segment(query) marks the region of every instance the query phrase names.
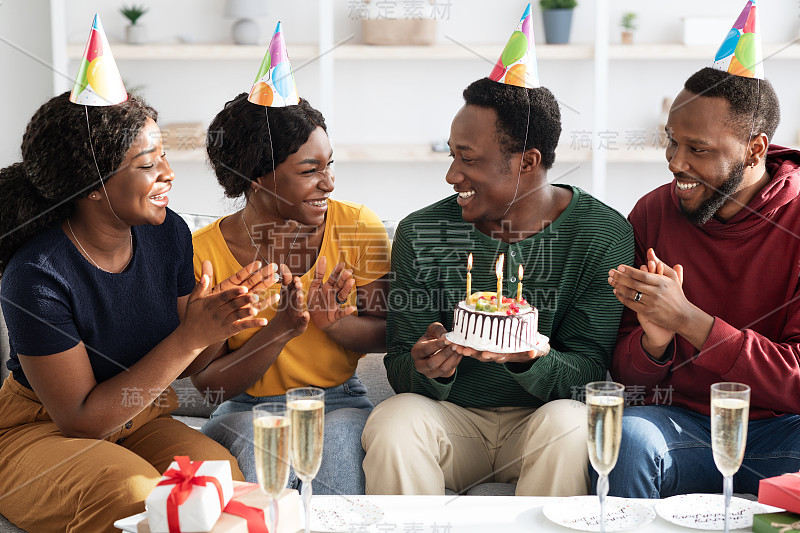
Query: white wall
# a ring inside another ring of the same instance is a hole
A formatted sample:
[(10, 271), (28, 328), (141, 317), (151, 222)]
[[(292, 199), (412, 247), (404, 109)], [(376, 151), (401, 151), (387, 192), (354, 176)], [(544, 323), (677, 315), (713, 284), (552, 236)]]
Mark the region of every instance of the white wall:
[[(369, 61), (337, 60), (331, 133), (334, 143), (425, 143), (448, 136), (450, 121), (462, 102), (460, 93), (469, 82), (488, 74), (502, 47), (485, 59), (411, 61), (407, 60)], [(259, 60), (171, 61), (117, 60), (128, 88), (140, 86), (145, 96), (161, 113), (160, 123), (197, 120), (207, 124), (224, 102), (237, 93), (248, 90), (259, 64)], [(336, 197), (368, 204), (384, 219), (396, 219), (449, 193), (452, 189), (443, 181), (447, 163), (399, 163), (389, 164), (338, 162)], [(609, 131), (617, 133), (618, 148), (624, 150), (627, 132), (644, 128), (650, 136), (658, 130), (662, 98), (676, 95), (686, 77), (712, 60), (613, 60), (610, 66)], [(734, 20), (745, 0), (670, 0), (610, 0), (610, 41), (619, 42), (617, 25), (623, 11), (637, 11), (639, 27), (635, 40), (640, 43), (680, 43), (682, 15), (722, 15)], [(152, 43), (176, 42), (179, 37), (197, 42), (227, 42), (232, 21), (222, 17), (222, 0), (144, 1), (151, 9), (140, 21), (147, 26)], [(439, 21), (438, 39), (441, 43), (505, 43), (527, 2), (516, 0), (450, 0), (449, 17)], [(540, 60), (540, 78), (562, 102), (563, 131), (562, 143), (569, 145), (576, 132), (593, 130), (592, 88), (594, 79), (592, 59), (572, 61)], [(47, 97), (48, 75), (46, 69), (0, 44), (3, 71), (18, 79), (41, 78), (33, 92), (3, 83), (0, 95), (22, 97), (21, 105), (3, 106), (2, 122), (7, 126), (0, 133), (0, 165), (12, 162), (25, 124), (36, 105)], [(225, 200), (206, 164), (173, 162), (178, 177), (170, 201), (176, 210), (218, 214), (235, 209), (233, 203)], [(608, 168), (607, 202), (626, 214), (639, 196), (671, 178), (664, 163), (611, 163)], [(45, 0), (1, 0), (0, 36), (16, 35), (47, 56), (49, 25)], [(316, 42), (318, 29), (317, 0), (266, 0), (271, 14), (261, 19), (265, 45), (278, 19), (282, 20), (291, 56), (293, 44)], [(774, 140), (795, 146), (800, 108), (795, 83), (798, 60), (766, 59), (765, 72), (775, 86), (783, 108), (783, 121)], [(67, 0), (67, 39), (84, 44), (94, 10), (98, 9), (111, 42), (123, 38), (124, 22), (115, 2)], [(759, 3), (764, 43), (786, 43), (797, 37), (800, 9), (796, 0), (766, 0)], [(594, 1), (580, 0), (573, 23), (572, 43), (594, 43)], [(335, 41), (354, 36), (353, 43), (360, 41), (360, 22), (351, 16), (352, 0), (335, 0)], [(591, 189), (591, 164), (557, 163), (550, 177)], [(314, 104), (320, 101), (318, 63), (312, 63), (299, 70), (295, 61), (296, 82), (301, 94)], [(537, 42), (545, 42), (537, 4), (533, 7)], [(16, 9), (13, 23), (4, 13)], [(68, 69), (74, 74), (78, 63), (71, 61)]]
[(0, 6), (0, 99), (0, 168), (21, 160), (20, 145), (27, 122), (39, 106), (52, 95), (51, 45), (50, 30), (50, 10), (48, 0), (1, 0)]

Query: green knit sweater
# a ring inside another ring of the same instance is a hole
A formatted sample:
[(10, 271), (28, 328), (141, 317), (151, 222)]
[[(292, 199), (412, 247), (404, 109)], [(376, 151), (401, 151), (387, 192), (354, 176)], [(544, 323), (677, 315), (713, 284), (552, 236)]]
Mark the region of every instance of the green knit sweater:
[[(550, 400), (574, 397), (587, 382), (605, 379), (615, 342), (622, 309), (607, 281), (609, 270), (621, 264), (632, 264), (634, 257), (633, 231), (623, 216), (577, 187), (571, 187), (573, 198), (562, 214), (542, 231), (513, 245), (487, 236), (462, 219), (455, 195), (408, 215), (398, 226), (392, 248), (392, 271), (387, 332), (387, 354), (384, 361), (390, 383), (396, 392), (413, 392), (466, 407), (539, 406)], [(410, 351), (431, 323), (439, 322), (452, 331), (453, 309), (466, 295), (466, 267), (469, 252), (473, 254), (472, 291), (496, 291), (495, 263), (499, 254), (505, 254), (504, 296), (516, 296), (518, 265), (524, 265), (523, 297), (539, 310), (539, 331), (550, 338), (551, 352), (546, 356), (535, 360), (530, 367), (518, 372), (519, 366), (478, 361), (464, 356), (451, 379), (430, 379), (415, 370)]]

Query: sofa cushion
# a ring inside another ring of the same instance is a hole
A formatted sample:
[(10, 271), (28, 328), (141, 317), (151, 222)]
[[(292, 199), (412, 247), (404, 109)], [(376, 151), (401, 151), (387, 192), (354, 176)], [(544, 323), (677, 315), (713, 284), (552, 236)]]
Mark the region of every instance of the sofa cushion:
[(195, 388), (190, 378), (181, 378), (173, 382), (172, 386), (178, 396), (179, 408), (172, 413), (179, 416), (198, 417), (208, 418), (215, 409), (217, 404), (222, 400), (218, 391), (206, 391), (202, 393)]
[(373, 353), (366, 355), (360, 359), (357, 368), (357, 374), (359, 378), (367, 387), (367, 396), (373, 405), (377, 405), (384, 400), (395, 394), (388, 381), (383, 361), (384, 354)]

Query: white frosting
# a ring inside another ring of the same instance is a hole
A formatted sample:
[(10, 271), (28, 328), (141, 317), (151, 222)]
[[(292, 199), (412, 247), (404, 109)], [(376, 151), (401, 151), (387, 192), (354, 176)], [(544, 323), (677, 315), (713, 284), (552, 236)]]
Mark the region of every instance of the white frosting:
[(521, 309), (516, 315), (511, 315), (495, 312), (476, 311), (474, 305), (469, 305), (462, 301), (454, 311), (453, 333), (452, 337), (455, 342), (478, 350), (502, 353), (527, 351), (533, 349), (536, 344), (538, 325), (538, 310), (532, 306)]

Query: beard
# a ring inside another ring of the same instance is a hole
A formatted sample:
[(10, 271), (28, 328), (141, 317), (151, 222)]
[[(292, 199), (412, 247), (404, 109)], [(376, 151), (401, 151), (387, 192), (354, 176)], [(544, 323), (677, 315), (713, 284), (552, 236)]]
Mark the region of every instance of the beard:
[(744, 178), (744, 162), (739, 162), (728, 174), (726, 178), (713, 194), (709, 198), (702, 202), (700, 206), (693, 211), (687, 211), (681, 203), (680, 205), (681, 213), (689, 222), (697, 226), (701, 226), (710, 220), (729, 199), (732, 194), (738, 189)]

